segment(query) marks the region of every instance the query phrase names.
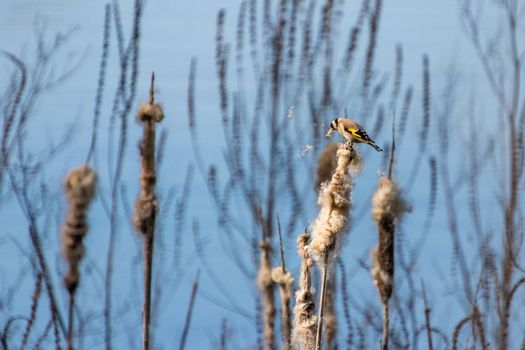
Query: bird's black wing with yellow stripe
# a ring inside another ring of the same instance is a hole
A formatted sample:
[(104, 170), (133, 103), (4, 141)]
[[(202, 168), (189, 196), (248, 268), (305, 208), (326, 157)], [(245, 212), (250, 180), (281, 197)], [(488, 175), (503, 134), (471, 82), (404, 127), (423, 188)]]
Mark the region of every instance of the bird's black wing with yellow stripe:
[(384, 151), (378, 146), (377, 145), (374, 140), (372, 140), (363, 128), (359, 128), (356, 130), (350, 130), (353, 135), (361, 139), (364, 142), (370, 145), (379, 152), (380, 152)]

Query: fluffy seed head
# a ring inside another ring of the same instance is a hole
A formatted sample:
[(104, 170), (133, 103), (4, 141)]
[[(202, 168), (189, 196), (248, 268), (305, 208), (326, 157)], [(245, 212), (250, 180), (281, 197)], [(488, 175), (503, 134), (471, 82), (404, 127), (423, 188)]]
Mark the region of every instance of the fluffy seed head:
[(349, 143), (346, 143), (341, 145), (337, 153), (337, 166), (329, 182), (322, 185), (319, 193), (318, 202), (320, 209), (318, 216), (312, 225), (313, 237), (309, 247), (310, 252), (316, 260), (321, 261), (325, 258), (333, 258), (339, 247), (343, 241), (343, 235), (346, 230), (346, 226), (349, 221), (349, 212), (351, 205), (350, 196), (352, 188), (352, 183), (348, 174), (356, 174), (361, 167), (361, 161), (359, 156)]
[(137, 119), (142, 122), (149, 121), (159, 122), (163, 120), (164, 116), (163, 109), (159, 104), (155, 103), (154, 104), (148, 103), (143, 103), (139, 108), (137, 112)]
[(386, 214), (397, 220), (400, 220), (403, 214), (411, 210), (409, 205), (403, 198), (399, 189), (395, 183), (386, 176), (382, 176), (379, 180), (379, 186), (373, 197), (372, 204), (372, 218), (378, 223)]
[(295, 294), (296, 303), (294, 309), (294, 316), (292, 334), (292, 345), (294, 349), (313, 349), (315, 338), (315, 329), (317, 320), (315, 314), (315, 306), (314, 297), (311, 284), (310, 269), (313, 267), (314, 263), (310, 256), (308, 249), (308, 244), (310, 237), (306, 231), (298, 237), (297, 244), (298, 254), (301, 259), (301, 264), (299, 284), (299, 288)]

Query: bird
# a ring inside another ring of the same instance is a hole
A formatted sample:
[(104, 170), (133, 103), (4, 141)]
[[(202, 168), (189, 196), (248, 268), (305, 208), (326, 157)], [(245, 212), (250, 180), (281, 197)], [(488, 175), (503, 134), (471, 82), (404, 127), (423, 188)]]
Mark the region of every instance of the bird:
[(361, 143), (365, 143), (373, 147), (376, 151), (381, 152), (383, 151), (369, 136), (363, 128), (356, 122), (348, 118), (336, 118), (331, 122), (330, 127), (326, 134), (327, 137), (331, 137), (335, 131), (337, 131), (350, 142)]

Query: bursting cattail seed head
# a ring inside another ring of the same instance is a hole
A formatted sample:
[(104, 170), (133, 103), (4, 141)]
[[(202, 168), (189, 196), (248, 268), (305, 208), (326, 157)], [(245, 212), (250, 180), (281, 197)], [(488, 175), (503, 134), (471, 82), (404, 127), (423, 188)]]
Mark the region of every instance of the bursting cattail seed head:
[(394, 276), (394, 243), (395, 225), (401, 220), (402, 216), (405, 212), (410, 211), (410, 207), (403, 198), (400, 190), (394, 182), (386, 176), (382, 176), (379, 180), (378, 187), (372, 199), (372, 218), (378, 223), (379, 239), (378, 247), (373, 249), (371, 253), (372, 267), (371, 274), (378, 289), (383, 303), (387, 303), (392, 293)]
[(325, 259), (332, 258), (339, 248), (343, 241), (343, 234), (349, 221), (349, 212), (351, 205), (350, 197), (352, 189), (352, 183), (348, 174), (354, 175), (358, 173), (361, 167), (361, 159), (350, 143), (345, 143), (340, 146), (337, 152), (337, 166), (329, 182), (322, 184), (319, 193), (318, 202), (320, 209), (318, 216), (312, 225), (312, 240), (309, 246), (309, 249), (314, 259), (321, 261)]
[(275, 285), (272, 279), (271, 256), (272, 248), (270, 243), (263, 240), (260, 244), (261, 251), (260, 258), (260, 262), (257, 280), (258, 285), (262, 293), (263, 309), (263, 332), (265, 348), (272, 349), (275, 347), (275, 319), (276, 310), (274, 303), (274, 289)]
[(405, 212), (410, 212), (411, 209), (409, 204), (403, 198), (399, 189), (395, 183), (386, 176), (381, 176), (379, 180), (378, 188), (373, 197), (372, 202), (372, 216), (375, 221), (379, 223), (384, 216), (389, 216), (398, 221), (400, 220)]
[(271, 273), (271, 277), (274, 283), (280, 285), (282, 285), (288, 287), (292, 285), (294, 281), (292, 276), (290, 272), (286, 271), (283, 271), (282, 267), (276, 267), (272, 269)]
[(314, 264), (308, 250), (308, 243), (310, 239), (309, 235), (306, 231), (297, 238), (297, 246), (298, 254), (301, 260), (299, 287), (295, 294), (296, 301), (294, 309), (294, 316), (292, 334), (292, 345), (294, 349), (312, 349), (315, 341), (315, 329), (317, 321), (315, 314), (315, 305), (314, 296), (311, 284), (311, 278), (310, 271)]
[(294, 280), (290, 272), (286, 271), (282, 266), (273, 268), (271, 275), (273, 282), (279, 286), (280, 295), (281, 299), (281, 331), (283, 339), (283, 343), (282, 350), (290, 350), (291, 322), (291, 316), (290, 301), (292, 297), (292, 288)]
[(143, 103), (139, 108), (137, 112), (137, 119), (142, 122), (153, 121), (157, 123), (163, 120), (164, 116), (163, 110), (161, 106), (156, 103), (152, 104), (148, 103)]

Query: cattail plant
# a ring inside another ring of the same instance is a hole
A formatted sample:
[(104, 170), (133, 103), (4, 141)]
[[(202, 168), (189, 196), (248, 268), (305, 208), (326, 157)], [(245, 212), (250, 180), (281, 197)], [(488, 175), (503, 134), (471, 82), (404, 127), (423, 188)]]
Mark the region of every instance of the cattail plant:
[(275, 308), (274, 291), (275, 284), (272, 279), (271, 256), (271, 245), (267, 240), (263, 240), (260, 244), (261, 253), (260, 254), (260, 264), (257, 279), (258, 285), (262, 293), (263, 301), (263, 328), (264, 348), (271, 350), (275, 348), (275, 338), (274, 321), (276, 312)]
[(290, 301), (292, 294), (293, 278), (290, 272), (286, 270), (284, 255), (284, 250), (283, 246), (280, 221), (278, 217), (277, 217), (280, 246), (281, 260), (281, 266), (273, 269), (271, 273), (272, 281), (279, 287), (281, 302), (281, 331), (283, 339), (283, 343), (282, 350), (289, 350), (291, 342), (290, 338), (291, 334), (291, 318)]
[(383, 332), (382, 349), (388, 349), (389, 329), (389, 301), (393, 290), (394, 274), (394, 237), (396, 224), (401, 220), (402, 216), (409, 208), (402, 196), (398, 187), (388, 176), (380, 176), (378, 187), (372, 199), (372, 218), (378, 223), (379, 240), (378, 247), (373, 249), (371, 254), (372, 262), (372, 268), (371, 273), (375, 284), (379, 292), (381, 301), (383, 308)]
[(142, 341), (143, 349), (149, 349), (149, 335), (151, 300), (151, 291), (154, 237), (156, 214), (158, 210), (158, 204), (155, 192), (156, 177), (155, 162), (155, 123), (160, 122), (164, 117), (164, 113), (160, 105), (155, 103), (154, 98), (154, 75), (152, 73), (149, 101), (139, 107), (137, 114), (137, 119), (144, 124), (143, 135), (143, 139), (140, 145), (141, 162), (140, 193), (135, 204), (134, 222), (135, 228), (144, 237), (144, 288), (143, 321), (143, 332)]
[(294, 349), (313, 349), (315, 338), (315, 327), (316, 323), (314, 295), (312, 289), (312, 285), (310, 271), (314, 264), (314, 262), (310, 255), (308, 248), (308, 244), (311, 236), (305, 231), (297, 238), (297, 246), (298, 254), (301, 260), (300, 276), (299, 281), (299, 288), (295, 294), (295, 298), (294, 317), (292, 335), (292, 345)]
[(358, 154), (353, 148), (352, 143), (348, 142), (340, 145), (337, 154), (337, 165), (333, 174), (329, 182), (322, 185), (319, 194), (318, 202), (320, 206), (320, 210), (317, 218), (312, 225), (313, 238), (309, 245), (309, 250), (322, 272), (322, 277), (318, 315), (315, 348), (320, 350), (321, 346), (323, 320), (324, 304), (326, 293), (328, 270), (339, 249), (343, 242), (344, 234), (347, 229), (349, 222), (349, 213), (351, 205), (350, 197), (352, 189), (352, 183), (349, 176), (350, 172), (356, 174), (360, 168), (361, 164), (361, 160)]
[[(319, 191), (322, 184), (330, 180), (333, 173), (337, 165), (337, 158), (336, 156), (339, 145), (335, 143), (327, 145), (319, 157), (317, 167), (315, 190)], [(336, 337), (337, 329), (337, 319), (334, 307), (334, 286), (335, 288), (334, 280), (330, 279), (327, 284), (324, 319), (327, 349), (333, 349), (333, 341)]]
[(62, 252), (69, 265), (68, 271), (64, 277), (64, 284), (69, 294), (69, 305), (67, 339), (67, 349), (72, 349), (73, 327), (73, 318), (74, 298), (80, 279), (79, 264), (84, 254), (85, 250), (83, 244), (83, 240), (88, 228), (86, 220), (87, 212), (88, 207), (94, 195), (95, 191), (96, 174), (93, 170), (86, 166), (82, 166), (70, 172), (65, 181), (65, 192), (68, 198), (69, 206), (65, 223), (62, 228), (61, 238)]
[(282, 349), (290, 349), (291, 320), (290, 301), (292, 294), (293, 278), (290, 272), (281, 266), (280, 266), (273, 269), (271, 274), (273, 282), (279, 286), (280, 295), (281, 299), (282, 316), (281, 325), (283, 341), (283, 345)]

